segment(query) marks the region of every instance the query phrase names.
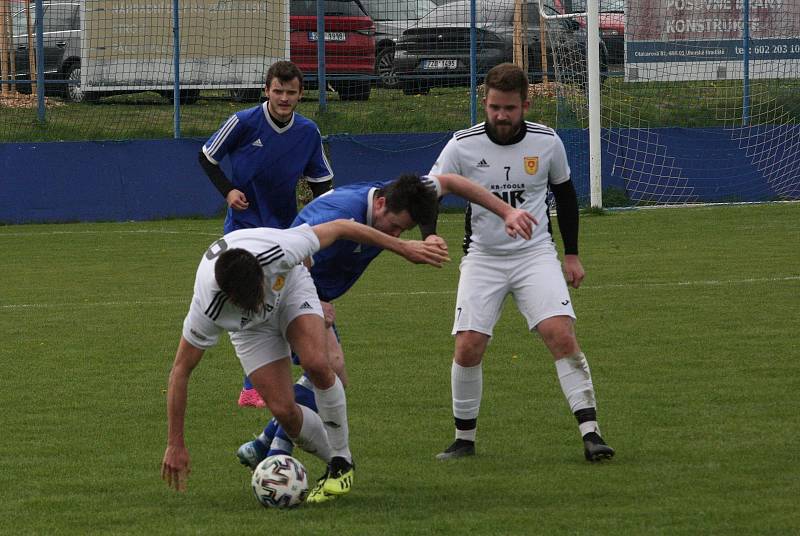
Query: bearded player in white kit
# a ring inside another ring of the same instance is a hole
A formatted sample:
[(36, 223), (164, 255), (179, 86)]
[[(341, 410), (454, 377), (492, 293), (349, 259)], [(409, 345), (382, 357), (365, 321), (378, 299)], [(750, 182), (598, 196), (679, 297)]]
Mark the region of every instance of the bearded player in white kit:
[[(167, 395), (168, 439), (161, 470), (162, 478), (176, 490), (184, 490), (190, 469), (189, 452), (183, 440), (189, 378), (206, 350), (216, 344), (222, 331), (227, 331), (241, 365), (271, 412), (297, 445), (325, 461), (329, 466), (318, 484), (329, 495), (343, 495), (351, 490), (354, 466), (349, 446), (346, 400), (342, 383), (330, 366), (322, 308), (312, 279), (303, 261), (341, 238), (390, 250), (415, 263), (425, 263), (439, 267), (448, 260), (446, 249), (436, 244), (402, 240), (356, 222), (345, 220), (335, 220), (311, 227), (307, 224), (287, 230), (264, 228), (242, 229), (227, 234), (212, 244), (201, 259), (196, 275), (193, 296), (169, 379)], [(314, 387), (319, 414), (295, 403), (289, 345), (297, 354)]]
[[(476, 428), (482, 393), (482, 360), (507, 294), (512, 295), (530, 330), (537, 332), (553, 356), (562, 391), (577, 420), (587, 461), (597, 461), (613, 457), (614, 451), (601, 437), (597, 421), (595, 393), (587, 360), (577, 341), (573, 325), (575, 318), (567, 283), (578, 289), (585, 275), (578, 253), (578, 203), (562, 141), (551, 128), (523, 120), (530, 106), (527, 75), (513, 64), (501, 64), (490, 70), (485, 79), (485, 122), (455, 133), (433, 165), (430, 174), (454, 173), (470, 178), (516, 208), (528, 210), (537, 221), (530, 240), (514, 239), (506, 234), (502, 220), (482, 207), (470, 203), (467, 210), (464, 255), (461, 263), (454, 324), (455, 348), (451, 372), (452, 400), (456, 431), (454, 442), (436, 457), (441, 460), (473, 455), (475, 451)], [(548, 191), (552, 191), (557, 205), (557, 215), (565, 252), (563, 271), (554, 245), (547, 204)]]

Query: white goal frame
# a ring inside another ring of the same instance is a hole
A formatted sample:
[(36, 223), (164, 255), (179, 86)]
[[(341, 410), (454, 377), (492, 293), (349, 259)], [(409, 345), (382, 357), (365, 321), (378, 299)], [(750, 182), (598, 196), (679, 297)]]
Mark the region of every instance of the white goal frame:
[(600, 59), (599, 48), (600, 44), (599, 31), (599, 0), (587, 0), (587, 12), (554, 15), (545, 13), (541, 1), (538, 3), (540, 15), (544, 20), (571, 19), (582, 17), (587, 17), (587, 59), (588, 91), (589, 141), (589, 168), (590, 204), (592, 208), (602, 208), (601, 126), (600, 69)]

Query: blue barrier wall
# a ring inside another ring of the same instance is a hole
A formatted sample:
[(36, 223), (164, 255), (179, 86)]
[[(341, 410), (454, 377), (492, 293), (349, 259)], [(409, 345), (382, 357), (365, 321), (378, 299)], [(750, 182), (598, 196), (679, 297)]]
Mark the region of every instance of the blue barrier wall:
[[(67, 142), (0, 144), (0, 223), (149, 220), (169, 217), (214, 216), (224, 210), (224, 200), (209, 182), (196, 160), (202, 139), (113, 142)], [(604, 188), (615, 188), (634, 202), (677, 202), (759, 201), (800, 198), (800, 126), (765, 126), (746, 129), (608, 129), (603, 132), (602, 172)], [(403, 172), (426, 173), (450, 137), (451, 133), (328, 136), (328, 146), (337, 184), (396, 177)], [(558, 131), (565, 144), (579, 197), (585, 202), (589, 194), (586, 130), (567, 129)], [(457, 198), (444, 199), (448, 206), (464, 206)]]
[(169, 217), (214, 216), (224, 208), (224, 201), (208, 180), (197, 162), (197, 155), (202, 142), (197, 139), (110, 142), (61, 142), (10, 144), (0, 144), (0, 223), (149, 220)]

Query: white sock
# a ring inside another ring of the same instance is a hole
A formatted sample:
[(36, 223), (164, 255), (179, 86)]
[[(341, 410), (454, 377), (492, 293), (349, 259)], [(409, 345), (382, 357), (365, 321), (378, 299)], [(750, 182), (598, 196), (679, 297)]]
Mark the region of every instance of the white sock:
[[(453, 361), (451, 369), (451, 381), (453, 412), (455, 419), (472, 420), (477, 419), (479, 412), (482, 394), (482, 363), (472, 367), (464, 367)], [(462, 430), (456, 429), (456, 439), (475, 441), (476, 427), (469, 430)]]
[(299, 435), (292, 440), (296, 445), (307, 452), (316, 456), (326, 463), (330, 462), (331, 456), (331, 450), (325, 428), (321, 419), (314, 411), (302, 405), (298, 405), (302, 411), (303, 417), (303, 421)]
[(314, 388), (319, 415), (327, 432), (332, 457), (344, 457), (348, 463), (352, 463), (352, 457), (349, 447), (349, 428), (347, 418), (346, 396), (341, 380), (336, 376), (334, 385), (324, 390)]
[(582, 437), (589, 433), (594, 432), (601, 435), (597, 421), (587, 421), (579, 424), (579, 428), (581, 436)]
[(566, 356), (555, 361), (555, 365), (562, 390), (573, 413), (579, 410), (596, 407), (596, 399), (589, 367), (583, 352), (579, 352), (575, 354)]

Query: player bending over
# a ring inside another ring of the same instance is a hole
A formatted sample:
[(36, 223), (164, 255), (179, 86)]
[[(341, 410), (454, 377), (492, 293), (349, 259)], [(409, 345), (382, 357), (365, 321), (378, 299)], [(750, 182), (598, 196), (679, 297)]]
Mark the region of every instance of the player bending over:
[[(201, 260), (196, 275), (193, 296), (170, 375), (167, 395), (168, 441), (161, 468), (162, 479), (177, 490), (184, 490), (190, 470), (190, 457), (183, 439), (189, 377), (207, 349), (215, 344), (223, 330), (228, 331), (238, 359), (272, 413), (293, 441), (328, 464), (327, 478), (321, 481), (326, 493), (340, 495), (348, 492), (352, 484), (353, 466), (349, 443), (346, 401), (343, 385), (329, 364), (324, 321), (316, 290), (303, 260), (341, 239), (388, 249), (415, 263), (426, 263), (438, 267), (448, 260), (446, 253), (438, 245), (399, 239), (353, 221), (338, 220), (314, 226), (303, 225), (287, 230), (264, 228), (239, 230), (225, 235), (210, 246)], [(309, 378), (318, 403), (319, 414), (296, 404), (292, 387), (290, 343)]]

